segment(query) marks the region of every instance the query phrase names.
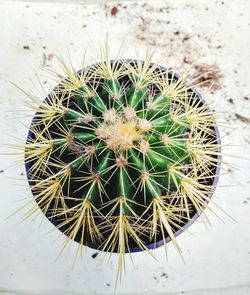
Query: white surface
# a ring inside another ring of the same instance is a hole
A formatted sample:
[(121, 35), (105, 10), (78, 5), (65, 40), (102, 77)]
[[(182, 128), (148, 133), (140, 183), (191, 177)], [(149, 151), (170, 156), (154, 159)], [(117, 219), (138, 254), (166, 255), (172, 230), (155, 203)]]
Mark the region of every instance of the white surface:
[[(162, 64), (173, 65), (182, 65), (184, 57), (197, 64), (217, 65), (223, 77), (219, 79), (220, 89), (204, 95), (214, 100), (226, 121), (233, 127), (223, 140), (224, 144), (231, 143), (223, 152), (236, 156), (249, 157), (249, 123), (243, 122), (235, 117), (235, 112), (250, 118), (250, 74), (249, 65), (250, 1), (223, 1), (199, 0), (177, 1), (172, 0), (167, 2), (163, 1), (86, 6), (82, 5), (0, 1), (0, 112), (1, 144), (13, 141), (10, 136), (18, 137), (24, 143), (27, 131), (20, 121), (28, 125), (31, 118), (25, 117), (19, 120), (16, 111), (24, 108), (21, 100), (25, 99), (24, 95), (11, 85), (9, 80), (28, 90), (32, 90), (39, 85), (33, 74), (37, 71), (43, 83), (48, 80), (48, 74), (42, 71), (43, 68), (58, 69), (57, 61), (51, 54), (56, 53), (67, 58), (68, 49), (73, 63), (78, 69), (85, 48), (89, 47), (90, 39), (95, 43), (102, 42), (106, 33), (109, 33), (111, 47), (116, 49), (125, 36), (125, 57), (135, 57), (134, 47), (142, 52), (149, 46), (158, 47), (157, 55), (168, 59)], [(128, 258), (122, 283), (117, 290), (117, 294), (170, 294), (174, 292), (193, 294), (249, 294), (250, 276), (250, 189), (249, 160), (232, 157), (223, 157), (238, 168), (222, 177), (217, 192), (217, 203), (237, 220), (237, 224), (223, 215), (224, 223), (208, 212), (213, 227), (207, 230), (203, 225), (197, 222), (190, 228), (189, 233), (184, 233), (177, 238), (183, 250), (185, 264), (170, 244), (168, 262), (162, 248), (154, 251), (158, 262), (143, 253), (133, 254), (134, 268)], [(0, 188), (0, 290), (13, 290), (22, 291), (26, 294), (109, 294), (113, 292), (116, 267), (116, 256), (108, 263), (100, 263), (100, 259), (90, 257), (95, 251), (88, 249), (87, 255), (72, 268), (76, 248), (75, 244), (55, 262), (64, 240), (46, 219), (40, 225), (41, 215), (36, 220), (20, 223), (22, 213), (15, 215), (12, 219), (4, 220), (25, 202), (19, 200), (28, 196), (25, 177), (19, 174), (24, 171), (24, 167), (6, 169), (13, 164), (14, 156), (3, 156), (0, 163)], [(115, 17), (110, 15), (112, 6), (117, 6), (118, 12)], [(20, 178), (24, 181), (10, 179), (9, 177)], [(234, 104), (229, 102), (228, 98), (233, 98)], [(220, 129), (225, 136), (225, 128)], [(29, 45), (29, 50), (22, 48)], [(190, 38), (183, 42), (184, 37)]]

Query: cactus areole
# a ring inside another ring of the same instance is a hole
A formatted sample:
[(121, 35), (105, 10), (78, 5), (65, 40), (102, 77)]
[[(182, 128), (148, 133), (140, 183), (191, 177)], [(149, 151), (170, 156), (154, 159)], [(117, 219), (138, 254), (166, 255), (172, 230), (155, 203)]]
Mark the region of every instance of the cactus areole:
[(200, 216), (205, 220), (204, 209), (208, 206), (218, 178), (220, 159), (220, 140), (213, 113), (192, 85), (188, 84), (185, 77), (179, 76), (167, 69), (147, 61), (121, 60), (100, 62), (77, 72), (65, 66), (65, 76), (57, 87), (39, 105), (30, 127), (25, 148), (25, 161), (28, 179), (36, 203), (50, 221), (71, 240), (87, 246), (105, 251), (122, 253), (146, 250), (161, 246), (171, 240), (177, 248), (176, 236), (182, 232)]

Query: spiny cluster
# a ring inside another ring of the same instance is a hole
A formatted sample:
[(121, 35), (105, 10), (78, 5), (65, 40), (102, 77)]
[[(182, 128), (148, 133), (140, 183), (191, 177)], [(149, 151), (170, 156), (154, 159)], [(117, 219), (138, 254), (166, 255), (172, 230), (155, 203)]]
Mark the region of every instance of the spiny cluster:
[(25, 148), (25, 159), (28, 178), (34, 198), (38, 206), (44, 213), (71, 241), (75, 240), (81, 245), (86, 245), (106, 251), (119, 253), (119, 263), (118, 274), (121, 274), (125, 253), (136, 249), (147, 250), (156, 246), (159, 241), (165, 244), (167, 240), (172, 240), (175, 246), (180, 250), (175, 238), (175, 233), (191, 220), (197, 212), (206, 220), (203, 210), (207, 207), (213, 188), (213, 182), (220, 159), (220, 151), (215, 124), (214, 114), (187, 83), (185, 75), (178, 77), (172, 72), (151, 63), (152, 55), (148, 54), (144, 62), (121, 60), (110, 61), (108, 53), (103, 60), (78, 72), (62, 61), (65, 77), (43, 102), (31, 95), (28, 105), (36, 112), (29, 133)]

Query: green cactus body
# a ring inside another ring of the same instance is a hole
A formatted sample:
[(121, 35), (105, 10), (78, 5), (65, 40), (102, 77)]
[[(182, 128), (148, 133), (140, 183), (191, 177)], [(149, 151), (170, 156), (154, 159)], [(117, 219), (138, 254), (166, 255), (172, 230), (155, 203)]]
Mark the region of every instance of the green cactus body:
[(207, 204), (214, 177), (214, 167), (218, 165), (219, 146), (216, 139), (214, 115), (182, 80), (172, 74), (149, 63), (121, 61), (111, 62), (107, 61), (85, 69), (80, 73), (73, 71), (45, 101), (39, 104), (38, 110), (33, 121), (25, 148), (26, 168), (34, 197), (40, 208), (52, 222), (72, 240), (106, 251), (117, 251), (121, 255), (134, 248), (146, 250), (148, 245), (169, 237), (179, 249), (175, 239), (175, 232), (191, 219), (197, 211), (200, 215)]

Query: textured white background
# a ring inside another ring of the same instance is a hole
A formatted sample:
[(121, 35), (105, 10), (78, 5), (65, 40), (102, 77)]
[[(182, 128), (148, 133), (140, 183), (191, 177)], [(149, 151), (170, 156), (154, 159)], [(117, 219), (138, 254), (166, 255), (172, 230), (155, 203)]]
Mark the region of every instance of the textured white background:
[[(45, 88), (50, 83), (54, 85), (43, 69), (58, 69), (55, 54), (61, 55), (67, 59), (68, 51), (76, 68), (80, 68), (84, 49), (89, 48), (91, 41), (95, 44), (102, 42), (108, 32), (112, 49), (117, 49), (124, 38), (125, 57), (135, 58), (135, 47), (140, 53), (149, 47), (157, 48), (156, 56), (166, 59), (163, 64), (170, 66), (188, 66), (193, 62), (196, 66), (196, 72), (203, 68), (211, 69), (215, 74), (211, 77), (215, 82), (212, 91), (205, 87), (200, 89), (205, 98), (214, 100), (218, 111), (222, 113), (223, 119), (230, 127), (221, 127), (223, 138), (225, 160), (231, 163), (235, 169), (225, 166), (216, 194), (216, 203), (228, 212), (237, 222), (232, 221), (218, 210), (216, 212), (223, 218), (224, 223), (208, 212), (213, 227), (207, 229), (198, 221), (185, 233), (178, 237), (178, 241), (183, 250), (185, 265), (176, 251), (169, 244), (169, 257), (166, 261), (163, 249), (154, 250), (158, 262), (143, 253), (133, 254), (134, 267), (128, 258), (125, 273), (122, 283), (117, 290), (117, 294), (185, 294), (250, 294), (250, 192), (249, 187), (250, 97), (250, 2), (241, 0), (222, 1), (210, 0), (200, 1), (196, 0), (178, 1), (168, 1), (145, 1), (86, 5), (78, 4), (46, 3), (37, 3), (17, 1), (0, 1), (0, 145), (15, 141), (12, 136), (24, 142), (31, 117), (23, 116), (16, 111), (24, 109), (22, 101), (26, 97), (9, 82), (14, 82), (28, 91), (39, 88), (35, 75), (37, 72)], [(21, 223), (22, 212), (7, 220), (5, 219), (24, 203), (29, 194), (23, 166), (8, 168), (15, 163), (16, 157), (10, 155), (0, 157), (0, 292), (22, 291), (26, 294), (113, 294), (116, 268), (116, 256), (112, 258), (109, 263), (101, 263), (101, 254), (94, 259), (90, 256), (97, 251), (89, 249), (83, 259), (78, 261), (72, 269), (76, 248), (75, 244), (56, 261), (64, 240), (47, 220), (43, 220), (40, 214), (36, 220), (29, 220)], [(119, 10), (115, 15), (111, 15), (111, 11), (114, 6)], [(0, 153), (7, 152), (6, 148), (1, 147)]]

